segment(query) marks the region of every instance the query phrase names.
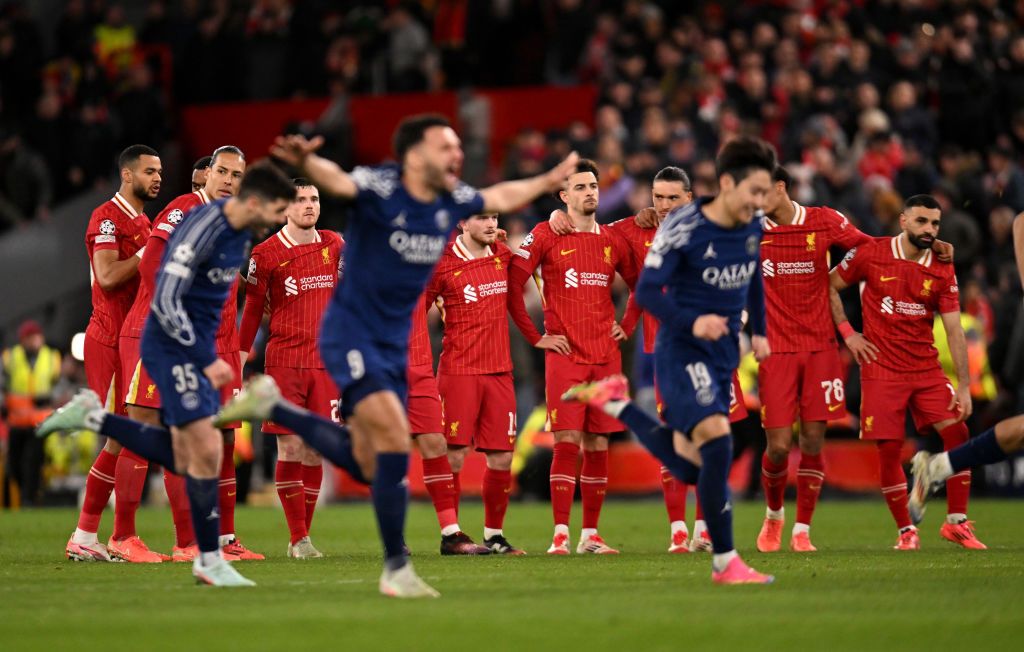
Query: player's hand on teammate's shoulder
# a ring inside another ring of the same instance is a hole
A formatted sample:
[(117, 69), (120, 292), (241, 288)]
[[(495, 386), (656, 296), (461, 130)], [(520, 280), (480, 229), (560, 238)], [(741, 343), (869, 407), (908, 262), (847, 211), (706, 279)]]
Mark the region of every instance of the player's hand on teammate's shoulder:
[(952, 263), (954, 259), (954, 248), (951, 243), (936, 239), (933, 243), (932, 249), (936, 256), (941, 262)]
[(555, 192), (562, 189), (568, 176), (574, 172), (576, 164), (579, 160), (579, 156), (577, 152), (573, 151), (560, 163), (545, 174), (545, 179), (547, 183), (547, 191), (551, 192)]
[(757, 362), (762, 362), (771, 355), (771, 350), (769, 342), (766, 336), (760, 335), (753, 335), (751, 338), (751, 349)]
[(729, 333), (728, 318), (717, 314), (706, 314), (698, 317), (694, 322), (692, 329), (692, 333), (695, 337), (711, 341), (716, 341)]
[(878, 359), (878, 347), (872, 343), (862, 334), (858, 332), (853, 332), (850, 336), (844, 339), (845, 344), (850, 351), (854, 358), (855, 362), (860, 365), (870, 364)]
[(216, 390), (229, 383), (233, 379), (234, 375), (233, 371), (229, 363), (219, 357), (216, 361), (204, 368), (203, 372)]
[(309, 139), (301, 135), (277, 136), (270, 150), (273, 156), (293, 166), (300, 167), (308, 155), (319, 149), (324, 143), (323, 137), (319, 136)]
[(949, 410), (955, 409), (958, 413), (957, 422), (962, 422), (967, 420), (971, 415), (973, 411), (973, 403), (970, 391), (969, 384), (965, 383), (957, 388), (947, 408)]
[(508, 243), (508, 233), (505, 229), (501, 228), (496, 228), (496, 238), (498, 242), (504, 243)]
[(574, 232), (575, 228), (571, 220), (566, 212), (560, 209), (555, 209), (550, 214), (548, 222), (551, 231), (558, 235), (567, 235)]
[(616, 341), (623, 341), (629, 338), (628, 337), (623, 328), (617, 322), (613, 322), (611, 329), (611, 337)]
[(541, 338), (535, 345), (536, 348), (553, 351), (565, 355), (570, 355), (571, 349), (568, 340), (564, 335), (558, 335), (544, 334)]
[(651, 228), (659, 226), (659, 216), (657, 210), (652, 207), (647, 207), (638, 212), (635, 217), (635, 224), (641, 228)]

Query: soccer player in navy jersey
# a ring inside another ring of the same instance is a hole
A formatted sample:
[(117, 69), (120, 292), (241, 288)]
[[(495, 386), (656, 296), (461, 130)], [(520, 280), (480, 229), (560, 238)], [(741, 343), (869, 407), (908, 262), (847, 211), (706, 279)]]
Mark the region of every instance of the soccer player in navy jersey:
[[(664, 426), (628, 401), (626, 378), (617, 376), (571, 389), (566, 395), (600, 408), (627, 424), (656, 457), (683, 482), (696, 484), (713, 546), (712, 580), (718, 584), (769, 583), (775, 578), (750, 569), (739, 557), (733, 546), (732, 509), (727, 480), (733, 454), (728, 415), (733, 370), (738, 366), (741, 313), (748, 307), (752, 331), (751, 346), (759, 362), (771, 355), (765, 328), (765, 306), (759, 260), (763, 208), (777, 160), (773, 149), (761, 139), (738, 138), (725, 145), (715, 160), (721, 193), (713, 199), (702, 198), (672, 211), (659, 227), (636, 289), (637, 302), (662, 322), (655, 348), (656, 379), (664, 401)], [(685, 436), (675, 438), (673, 430)]]
[(221, 436), (211, 420), (220, 405), (220, 387), (232, 381), (232, 366), (217, 355), (214, 341), (227, 295), (236, 280), (254, 230), (285, 222), (285, 210), (296, 194), (293, 183), (272, 165), (253, 165), (243, 178), (237, 197), (216, 201), (195, 210), (169, 240), (154, 290), (151, 314), (146, 323), (141, 345), (142, 361), (162, 395), (162, 418), (171, 431), (105, 412), (95, 392), (84, 390), (38, 428), (40, 437), (57, 430), (89, 429), (111, 437), (144, 458), (185, 475), (199, 555), (193, 561), (193, 575), (201, 582), (218, 586), (253, 586), (222, 557), (219, 547), (218, 479), (222, 452)]
[(444, 117), (433, 115), (415, 115), (402, 120), (394, 135), (394, 150), (399, 164), (357, 168), (350, 174), (315, 153), (324, 140), (292, 136), (278, 138), (271, 153), (298, 168), (324, 192), (354, 201), (354, 213), (346, 232), (346, 273), (328, 307), (321, 328), (321, 357), (342, 393), (342, 409), (348, 430), (281, 400), (273, 382), (264, 376), (253, 380), (242, 394), (224, 408), (222, 418), (271, 419), (295, 432), (330, 461), (348, 470), (357, 462), (356, 474), (372, 480), (372, 497), (385, 553), (385, 566), (378, 586), (382, 594), (398, 597), (437, 597), (438, 593), (418, 577), (409, 562), (404, 542), (404, 524), (408, 498), (406, 477), (411, 440), (405, 411), (407, 350), (411, 313), (459, 221), (476, 214), (510, 211), (560, 187), (578, 160), (575, 153), (549, 172), (527, 179), (500, 183), (479, 191), (459, 181), (463, 157), (460, 139)]

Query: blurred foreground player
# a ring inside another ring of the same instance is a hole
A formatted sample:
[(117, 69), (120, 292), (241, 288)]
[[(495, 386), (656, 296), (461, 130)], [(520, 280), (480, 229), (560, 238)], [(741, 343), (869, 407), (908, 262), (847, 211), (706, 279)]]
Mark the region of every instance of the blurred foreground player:
[(185, 474), (195, 534), (200, 553), (193, 562), (193, 574), (200, 582), (218, 586), (253, 586), (222, 557), (219, 546), (218, 476), (221, 464), (222, 438), (211, 421), (220, 404), (220, 388), (232, 380), (232, 365), (217, 356), (214, 339), (226, 297), (237, 277), (253, 230), (285, 222), (284, 212), (295, 193), (294, 184), (270, 165), (255, 165), (247, 173), (235, 198), (216, 201), (194, 212), (170, 239), (158, 277), (150, 314), (142, 339), (142, 361), (161, 391), (163, 421), (170, 426), (170, 431), (104, 412), (95, 393), (86, 389), (40, 426), (39, 436), (58, 430), (72, 430), (85, 427), (114, 438), (147, 459)]

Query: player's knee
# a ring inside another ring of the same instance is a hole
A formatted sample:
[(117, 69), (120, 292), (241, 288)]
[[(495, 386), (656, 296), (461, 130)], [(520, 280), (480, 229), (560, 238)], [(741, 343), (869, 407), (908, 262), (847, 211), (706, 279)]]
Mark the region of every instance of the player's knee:
[(235, 440), (235, 429), (221, 429), (220, 431), (222, 438), (223, 444), (234, 444)]
[(449, 447), (447, 453), (450, 465), (454, 473), (461, 471), (465, 461), (467, 451), (467, 447), (460, 446), (458, 447)]
[(486, 462), (489, 469), (497, 471), (507, 471), (511, 469), (513, 457), (512, 452), (496, 452), (492, 453), (488, 453), (487, 456)]
[(103, 449), (110, 454), (114, 455), (118, 455), (123, 447), (119, 443), (112, 439), (113, 438), (108, 437), (104, 445)]
[(582, 437), (582, 448), (586, 451), (607, 451), (609, 446), (609, 437), (606, 435), (598, 434), (584, 433)]
[[(784, 442), (777, 439), (768, 438), (765, 453), (771, 462), (778, 464), (788, 458), (790, 446), (788, 441)], [(800, 449), (803, 450), (803, 445)]]
[(422, 456), (426, 459), (431, 459), (445, 455), (448, 451), (444, 436), (438, 433), (418, 434), (415, 439), (416, 444)]
[(817, 455), (821, 453), (824, 442), (824, 437), (820, 436), (808, 435), (810, 436), (801, 435), (799, 441), (799, 447), (802, 453), (813, 455)]
[(581, 431), (571, 430), (565, 430), (563, 431), (557, 431), (553, 433), (555, 442), (558, 443), (572, 443), (578, 446), (582, 444), (583, 434)]
[(277, 438), (277, 448), (279, 461), (286, 462), (295, 462), (302, 461), (305, 447), (300, 439), (294, 435), (279, 435)]

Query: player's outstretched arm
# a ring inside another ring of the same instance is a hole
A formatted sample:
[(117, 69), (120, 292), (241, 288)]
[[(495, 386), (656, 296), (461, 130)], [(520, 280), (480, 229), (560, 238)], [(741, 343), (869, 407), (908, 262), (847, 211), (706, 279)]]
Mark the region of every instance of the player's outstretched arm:
[(511, 212), (532, 201), (544, 193), (554, 192), (562, 188), (565, 180), (574, 169), (579, 157), (575, 151), (568, 156), (558, 165), (547, 172), (527, 179), (503, 182), (481, 190), (481, 194), (484, 200), (484, 212), (489, 213), (493, 212), (502, 213)]
[(957, 386), (954, 396), (950, 402), (949, 409), (956, 408), (959, 414), (957, 421), (961, 422), (969, 418), (973, 410), (970, 388), (970, 380), (965, 336), (960, 319), (960, 311), (940, 313), (946, 334), (948, 344), (957, 377)]
[(282, 161), (300, 169), (310, 181), (323, 191), (329, 194), (348, 199), (354, 198), (358, 193), (357, 186), (350, 176), (337, 164), (314, 153), (323, 145), (324, 140), (322, 136), (317, 136), (310, 140), (300, 135), (277, 136), (270, 150), (271, 154)]

